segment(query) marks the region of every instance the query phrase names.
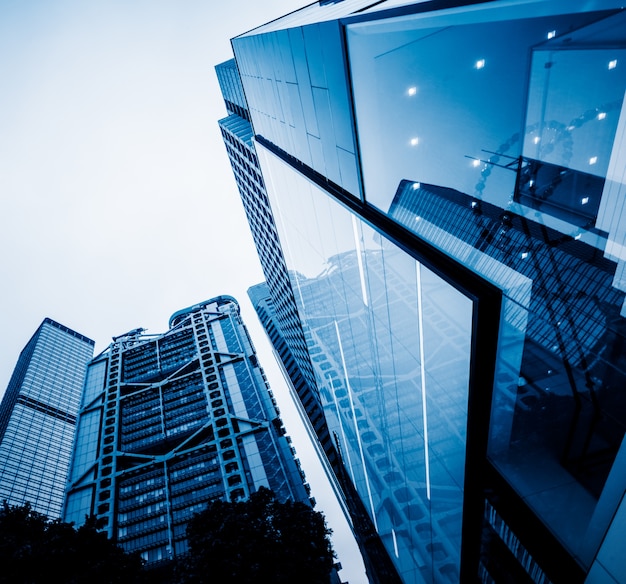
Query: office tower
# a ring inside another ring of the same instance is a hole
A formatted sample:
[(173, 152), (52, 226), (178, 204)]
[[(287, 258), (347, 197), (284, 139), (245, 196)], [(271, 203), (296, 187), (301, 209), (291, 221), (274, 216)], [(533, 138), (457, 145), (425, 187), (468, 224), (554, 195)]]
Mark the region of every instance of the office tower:
[(625, 14), (617, 1), (595, 0), (576, 7), (562, 1), (420, 2), (348, 0), (315, 3), (232, 40), (251, 127), (251, 132), (329, 431), (336, 436), (350, 479), (404, 582), (625, 582), (626, 567), (618, 543), (626, 522), (624, 458), (626, 423), (624, 340), (626, 316), (624, 182), (626, 119)]
[(112, 345), (89, 363), (64, 511), (64, 520), (80, 523), (92, 512), (104, 520), (107, 533), (128, 551), (138, 551), (149, 564), (186, 553), (186, 522), (210, 501), (220, 499), (235, 501), (244, 499), (261, 486), (271, 488), (280, 500), (308, 501), (308, 493), (264, 375), (234, 299), (229, 296), (221, 296), (176, 312), (170, 319), (168, 332), (148, 336), (141, 328), (113, 338)]
[(86, 365), (93, 355), (94, 341), (46, 317), (21, 353), (0, 406), (0, 501), (5, 500), (14, 506), (30, 502), (34, 510), (53, 519), (60, 517), (64, 493), (71, 457), (73, 439), (81, 397)]
[[(284, 338), (273, 300), (267, 284), (263, 282), (248, 289), (248, 295), (260, 321), (263, 326), (278, 357), (278, 362), (283, 366), (285, 374), (290, 381), (296, 394), (300, 396), (305, 396), (309, 389), (305, 378)], [(301, 404), (306, 408), (309, 404), (306, 402)]]
[(251, 292), (251, 298), (274, 346), (281, 358), (296, 393), (316, 434), (325, 456), (335, 476), (342, 484), (344, 503), (349, 509), (356, 538), (360, 546), (370, 581), (389, 584), (397, 580), (397, 575), (351, 482), (345, 480), (345, 469), (335, 442), (327, 425), (320, 396), (291, 285), (255, 148), (252, 139), (252, 128), (243, 89), (235, 61), (231, 59), (215, 67), (228, 115), (218, 122), (268, 287), (272, 296), (268, 300), (263, 291)]
[[(252, 138), (252, 129), (241, 82), (234, 59), (215, 66), (216, 72), (229, 116), (218, 122), (251, 230), (268, 286), (272, 292), (276, 317), (280, 323), (281, 335), (289, 347), (303, 381), (296, 384), (296, 390), (307, 410), (313, 424), (318, 432), (324, 432), (323, 427), (325, 423), (316, 389), (315, 378), (298, 316), (295, 302), (264, 182)], [(323, 447), (330, 449), (330, 440), (326, 440)]]

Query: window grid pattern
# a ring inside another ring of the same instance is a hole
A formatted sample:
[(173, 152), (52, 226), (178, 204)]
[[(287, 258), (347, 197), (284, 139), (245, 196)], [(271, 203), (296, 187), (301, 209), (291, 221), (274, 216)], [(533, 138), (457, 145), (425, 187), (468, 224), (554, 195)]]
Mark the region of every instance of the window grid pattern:
[(5, 499), (11, 504), (31, 503), (34, 510), (55, 518), (60, 517), (71, 456), (76, 420), (80, 403), (86, 364), (93, 354), (94, 342), (50, 319), (45, 319), (21, 354), (0, 409), (0, 499)]

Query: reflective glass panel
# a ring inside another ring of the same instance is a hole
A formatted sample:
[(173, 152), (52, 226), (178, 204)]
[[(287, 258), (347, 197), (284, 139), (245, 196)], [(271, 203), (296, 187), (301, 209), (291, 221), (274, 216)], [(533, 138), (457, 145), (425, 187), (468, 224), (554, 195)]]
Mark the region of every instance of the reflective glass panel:
[(406, 179), (455, 189), (505, 207), (514, 193), (517, 164), (524, 142), (524, 121), (531, 48), (547, 41), (551, 31), (571, 30), (596, 19), (588, 15), (560, 15), (525, 18), (530, 11), (538, 12), (538, 7), (486, 7), (475, 8), (471, 13), (455, 11), (407, 16), (346, 26), (365, 195), (366, 199), (384, 211), (388, 210), (401, 180)]
[(270, 153), (259, 147), (260, 157), (313, 364), (331, 431), (338, 436), (348, 471), (392, 558), (406, 582), (456, 582), (459, 575), (471, 330), (473, 302), (368, 226)]
[[(626, 137), (624, 48), (626, 27), (623, 15), (606, 11), (566, 14), (572, 7), (556, 2), (483, 7), (348, 25), (347, 34), (366, 200), (503, 290), (504, 319), (500, 333), (488, 456), (500, 473), (581, 565), (589, 567), (626, 484), (622, 461), (626, 428), (625, 363), (626, 221), (624, 217)], [(595, 9), (611, 6), (609, 2), (596, 2)]]

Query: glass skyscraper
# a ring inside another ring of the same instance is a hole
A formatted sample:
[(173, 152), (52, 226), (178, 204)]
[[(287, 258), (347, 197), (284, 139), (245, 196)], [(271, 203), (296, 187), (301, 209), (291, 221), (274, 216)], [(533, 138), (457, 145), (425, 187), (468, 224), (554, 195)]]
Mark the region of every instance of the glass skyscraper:
[[(315, 378), (297, 312), (296, 303), (290, 284), (286, 266), (255, 148), (252, 139), (252, 128), (239, 75), (233, 59), (216, 66), (216, 71), (229, 116), (219, 121), (220, 128), (244, 207), (268, 286), (274, 299), (272, 304), (281, 328), (281, 334), (287, 341), (303, 382), (296, 383), (296, 388), (318, 433), (324, 432), (325, 423), (316, 389)], [(324, 447), (330, 452), (331, 447), (329, 437), (324, 443)]]
[(0, 501), (5, 500), (14, 506), (30, 502), (34, 510), (53, 519), (60, 517), (72, 449), (72, 445), (87, 362), (93, 357), (94, 341), (46, 317), (21, 353), (0, 407)]
[(249, 122), (249, 140), (254, 144), (290, 285), (328, 429), (336, 440), (349, 476), (400, 577), (406, 582), (625, 582), (626, 567), (618, 545), (626, 523), (624, 458), (626, 423), (625, 301), (626, 217), (624, 211), (626, 143), (626, 14), (617, 1), (596, 0), (574, 7), (568, 2), (524, 0), (470, 3), (347, 0), (315, 3), (232, 40)]
[(239, 305), (231, 296), (221, 296), (176, 312), (170, 319), (170, 330), (160, 335), (146, 335), (140, 328), (114, 338), (112, 344), (88, 365), (63, 519), (81, 524), (91, 512), (104, 520), (106, 532), (128, 551), (137, 551), (149, 563), (170, 559), (187, 552), (186, 525), (193, 514), (205, 508), (207, 502), (217, 499), (236, 501), (245, 499), (262, 486), (272, 489), (279, 500), (308, 501), (308, 488), (283, 426), (272, 395), (239, 312)]
[(341, 481), (344, 502), (349, 510), (356, 538), (361, 548), (364, 562), (371, 581), (389, 584), (397, 581), (397, 574), (360, 499), (347, 475), (337, 444), (328, 427), (323, 405), (289, 277), (268, 195), (253, 140), (252, 128), (241, 81), (235, 62), (231, 59), (215, 67), (228, 115), (219, 121), (219, 125), (267, 284), (250, 289), (249, 295), (274, 347), (281, 359), (295, 391), (337, 480)]

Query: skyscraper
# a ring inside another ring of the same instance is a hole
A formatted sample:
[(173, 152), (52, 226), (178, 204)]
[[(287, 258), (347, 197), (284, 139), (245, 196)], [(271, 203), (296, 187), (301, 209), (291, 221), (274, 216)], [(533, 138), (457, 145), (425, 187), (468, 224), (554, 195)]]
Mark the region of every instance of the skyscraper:
[(250, 297), (274, 347), (280, 356), (296, 393), (316, 434), (325, 456), (337, 479), (342, 483), (344, 503), (348, 507), (356, 538), (360, 546), (367, 571), (372, 582), (390, 584), (397, 580), (397, 575), (351, 482), (345, 480), (346, 469), (326, 421), (324, 409), (291, 284), (261, 170), (252, 137), (252, 128), (243, 89), (235, 61), (231, 59), (216, 66), (216, 72), (229, 116), (219, 121), (220, 128), (260, 261), (272, 297), (268, 299), (263, 289), (251, 289)]
[(425, 2), (347, 0), (316, 3), (232, 39), (253, 140), (327, 425), (337, 440), (352, 483), (404, 582), (576, 582), (625, 581), (626, 568), (618, 543), (624, 524), (626, 402), (620, 389), (626, 381), (624, 251), (626, 217), (623, 213), (626, 68), (626, 15), (617, 1), (597, 0), (576, 8), (562, 1)]
[(93, 355), (94, 341), (46, 317), (21, 353), (0, 407), (0, 499), (14, 505), (30, 502), (34, 510), (54, 518), (60, 517), (70, 460), (86, 365)]
[(148, 563), (171, 558), (187, 551), (186, 522), (212, 499), (242, 500), (262, 486), (272, 489), (280, 500), (308, 501), (308, 495), (298, 463), (294, 455), (245, 326), (241, 321), (238, 303), (230, 296), (220, 296), (174, 313), (167, 333), (147, 336), (141, 328), (113, 338), (111, 346), (89, 363), (63, 519), (80, 523), (92, 512), (105, 521), (107, 533), (129, 551), (138, 551)]
[[(268, 286), (272, 293), (274, 310), (281, 329), (281, 337), (285, 339), (297, 367), (299, 379), (295, 387), (317, 432), (323, 435), (325, 422), (322, 414), (313, 371), (297, 310), (267, 193), (252, 138), (252, 129), (241, 82), (234, 59), (216, 66), (216, 71), (229, 116), (219, 121), (220, 128), (244, 207)], [(330, 437), (323, 439), (323, 445), (328, 451), (327, 455), (334, 461)]]

